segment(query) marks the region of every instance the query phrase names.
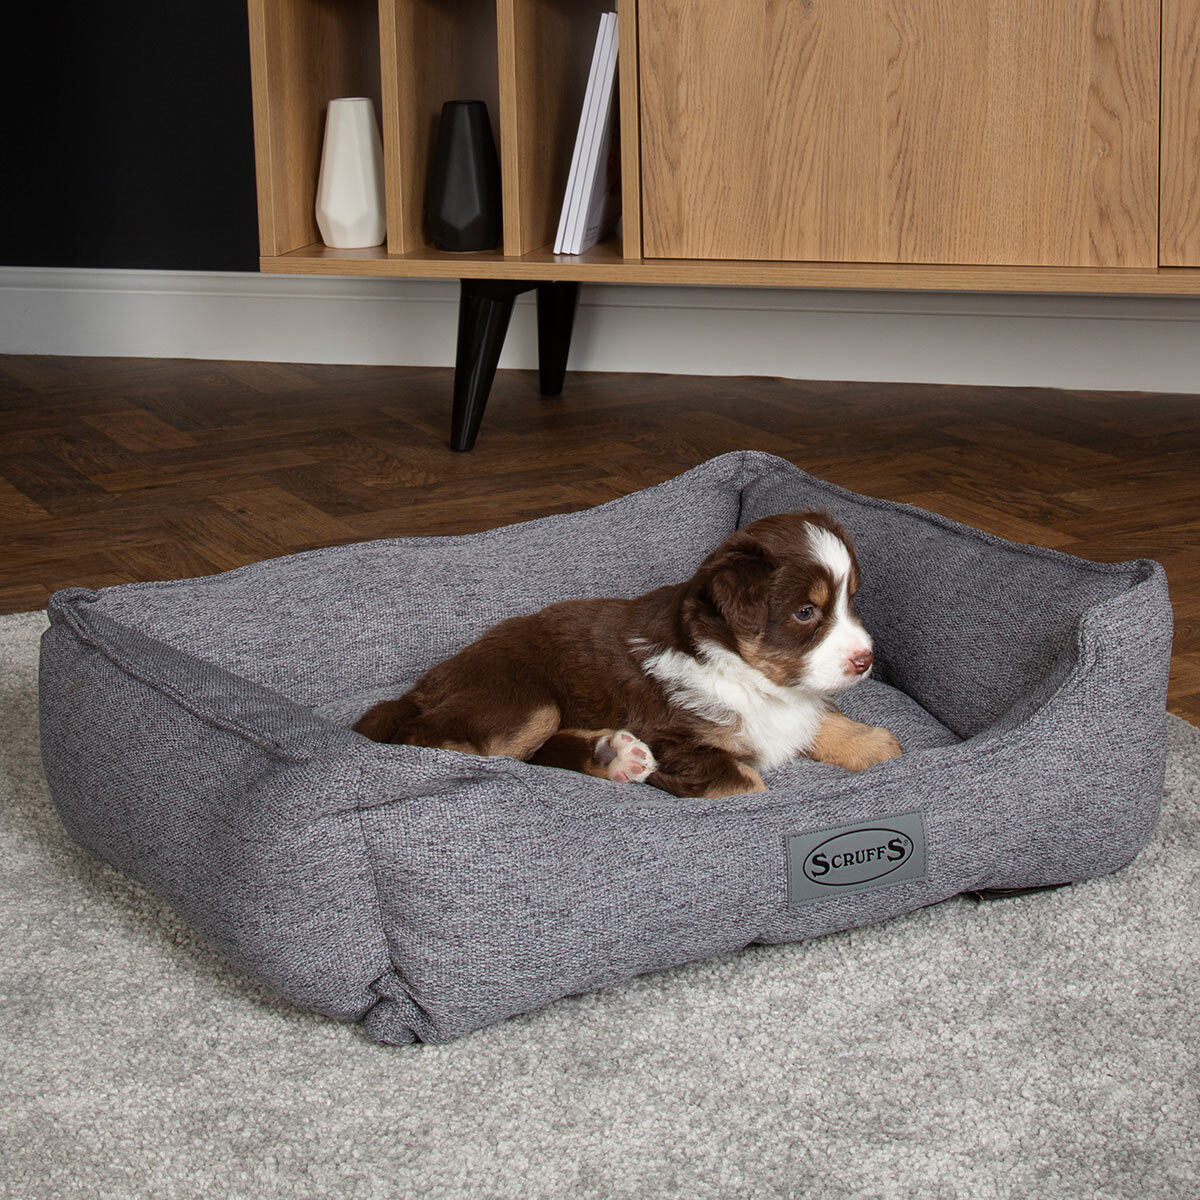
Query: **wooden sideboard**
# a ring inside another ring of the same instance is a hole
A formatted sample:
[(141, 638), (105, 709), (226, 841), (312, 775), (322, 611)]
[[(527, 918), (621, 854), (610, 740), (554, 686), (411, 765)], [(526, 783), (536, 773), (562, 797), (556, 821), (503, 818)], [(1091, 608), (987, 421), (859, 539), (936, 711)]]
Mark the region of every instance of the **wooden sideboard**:
[[(620, 233), (581, 256), (553, 255), (552, 245), (596, 23), (610, 0), (249, 0), (262, 271), (274, 273), (458, 278), (463, 289), (452, 435), (457, 450), (472, 446), (516, 294), (537, 287), (544, 391), (561, 387), (579, 281), (783, 287), (1200, 295), (1200, 0), (673, 0), (617, 0), (623, 220)], [(450, 254), (429, 246), (421, 223), (426, 167), (442, 103), (455, 98), (487, 99), (500, 149), (504, 205), (503, 245), (490, 253)], [(385, 247), (340, 251), (321, 245), (313, 213), (326, 104), (342, 95), (371, 95), (382, 120), (389, 236)]]

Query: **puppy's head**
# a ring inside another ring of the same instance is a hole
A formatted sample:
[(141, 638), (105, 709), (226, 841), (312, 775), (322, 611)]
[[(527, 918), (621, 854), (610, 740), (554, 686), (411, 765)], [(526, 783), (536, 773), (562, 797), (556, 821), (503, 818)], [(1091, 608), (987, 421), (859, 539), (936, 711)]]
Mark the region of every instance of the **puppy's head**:
[(726, 541), (704, 561), (694, 580), (701, 600), (698, 612), (702, 636), (715, 639), (780, 686), (799, 686), (832, 695), (853, 686), (870, 672), (873, 661), (873, 643), (855, 612), (852, 599), (859, 586), (858, 561), (847, 533), (826, 513), (808, 512), (767, 517), (752, 523)]

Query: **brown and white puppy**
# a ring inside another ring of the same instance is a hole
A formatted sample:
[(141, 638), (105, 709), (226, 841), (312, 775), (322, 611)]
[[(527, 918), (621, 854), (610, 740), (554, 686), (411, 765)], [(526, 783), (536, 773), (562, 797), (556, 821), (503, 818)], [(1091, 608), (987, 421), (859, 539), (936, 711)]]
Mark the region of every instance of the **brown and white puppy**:
[(693, 577), (633, 599), (573, 599), (500, 623), (450, 659), (432, 668), (402, 697), (375, 705), (354, 727), (376, 741), (449, 748), (482, 755), (503, 755), (619, 781), (646, 782), (678, 796), (716, 797), (766, 790), (760, 773), (801, 754), (857, 771), (902, 753), (890, 731), (849, 720), (836, 710), (832, 699), (868, 675), (873, 662), (872, 641), (852, 608), (860, 572), (848, 535), (827, 514), (813, 512), (765, 517), (733, 535), (705, 559)]

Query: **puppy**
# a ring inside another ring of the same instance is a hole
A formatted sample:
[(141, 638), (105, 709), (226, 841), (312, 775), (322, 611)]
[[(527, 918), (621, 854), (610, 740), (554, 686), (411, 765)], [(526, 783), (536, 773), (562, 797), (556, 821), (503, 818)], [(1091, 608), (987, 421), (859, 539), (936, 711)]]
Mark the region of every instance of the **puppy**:
[(631, 599), (575, 599), (503, 621), (456, 655), (427, 671), (405, 696), (377, 704), (356, 723), (355, 730), (377, 741), (449, 748), (480, 755), (502, 755), (618, 781), (646, 782), (675, 795), (713, 798), (766, 790), (760, 774), (800, 754), (856, 771), (901, 754), (899, 743), (888, 730), (851, 721), (834, 708), (833, 699), (871, 673), (873, 644), (852, 606), (859, 581), (858, 561), (846, 532), (824, 512), (767, 516), (733, 535), (707, 557), (692, 578)]

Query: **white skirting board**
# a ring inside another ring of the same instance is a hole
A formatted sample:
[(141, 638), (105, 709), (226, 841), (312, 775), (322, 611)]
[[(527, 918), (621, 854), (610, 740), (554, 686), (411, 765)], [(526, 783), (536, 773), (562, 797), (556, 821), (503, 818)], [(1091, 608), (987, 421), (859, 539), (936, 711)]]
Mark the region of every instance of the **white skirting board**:
[[(1200, 393), (1200, 298), (1106, 297), (584, 285), (568, 368), (575, 370), (774, 376), (822, 380), (920, 382)], [(459, 289), (456, 281), (284, 277), (253, 274), (0, 267), (0, 353), (153, 357), (362, 364), (453, 365)], [(536, 326), (533, 293), (518, 299), (501, 367), (536, 367)]]

